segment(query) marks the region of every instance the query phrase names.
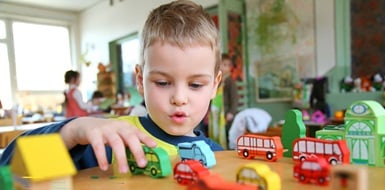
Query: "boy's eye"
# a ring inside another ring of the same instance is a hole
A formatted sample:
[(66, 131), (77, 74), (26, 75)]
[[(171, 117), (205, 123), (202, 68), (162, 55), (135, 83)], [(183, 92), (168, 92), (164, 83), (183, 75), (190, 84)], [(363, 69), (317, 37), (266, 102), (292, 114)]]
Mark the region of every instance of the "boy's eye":
[(202, 87), (203, 85), (204, 84), (196, 83), (191, 83), (189, 86), (194, 89), (197, 89)]
[(159, 86), (166, 86), (170, 84), (169, 82), (165, 81), (156, 81), (155, 84)]

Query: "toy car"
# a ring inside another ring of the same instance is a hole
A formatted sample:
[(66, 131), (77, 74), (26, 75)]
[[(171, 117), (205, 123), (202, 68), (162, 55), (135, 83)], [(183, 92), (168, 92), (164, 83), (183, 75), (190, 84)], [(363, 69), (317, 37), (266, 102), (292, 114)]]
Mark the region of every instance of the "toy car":
[(176, 179), (179, 184), (187, 185), (195, 182), (201, 177), (205, 175), (209, 175), (210, 173), (208, 169), (202, 165), (199, 161), (195, 160), (185, 160), (177, 163), (174, 167), (174, 179)]
[(257, 188), (255, 189), (264, 190), (280, 190), (281, 188), (281, 180), (278, 174), (270, 170), (269, 166), (265, 164), (259, 163), (249, 163), (240, 167), (237, 172), (236, 179), (237, 183), (252, 185)]
[(216, 161), (214, 153), (206, 142), (202, 140), (198, 140), (198, 141), (179, 143), (178, 145), (178, 149), (181, 160), (191, 159), (200, 161), (203, 165), (209, 168), (213, 167), (216, 163)]
[(330, 176), (331, 167), (329, 163), (327, 162), (325, 158), (319, 157), (310, 157), (305, 160), (301, 162), (299, 162), (294, 166), (293, 173), (294, 177), (300, 181), (302, 183), (309, 183), (311, 182), (316, 183), (320, 185), (325, 185), (329, 184), (330, 179), (329, 174)]
[(154, 148), (150, 148), (146, 146), (142, 146), (147, 160), (147, 164), (146, 167), (142, 168), (138, 167), (134, 157), (132, 153), (127, 148), (126, 151), (127, 159), (129, 167), (130, 170), (133, 175), (142, 174), (149, 175), (154, 178), (164, 177), (170, 175), (171, 173), (171, 163), (169, 157), (167, 153), (163, 148), (159, 147)]

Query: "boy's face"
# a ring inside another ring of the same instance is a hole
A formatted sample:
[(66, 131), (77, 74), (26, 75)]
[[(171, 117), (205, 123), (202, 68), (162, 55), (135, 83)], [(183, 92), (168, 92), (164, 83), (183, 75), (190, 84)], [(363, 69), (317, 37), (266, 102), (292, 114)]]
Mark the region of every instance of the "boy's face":
[(215, 96), (218, 84), (221, 79), (221, 71), (216, 76), (214, 72), (215, 56), (214, 51), (208, 46), (190, 46), (183, 49), (168, 43), (161, 44), (158, 42), (146, 49), (145, 56), (145, 63), (142, 72), (137, 66), (137, 73), (138, 89), (145, 99), (147, 110), (153, 120), (162, 130), (171, 135), (185, 135), (194, 136), (193, 130), (204, 117), (208, 108), (210, 100)]

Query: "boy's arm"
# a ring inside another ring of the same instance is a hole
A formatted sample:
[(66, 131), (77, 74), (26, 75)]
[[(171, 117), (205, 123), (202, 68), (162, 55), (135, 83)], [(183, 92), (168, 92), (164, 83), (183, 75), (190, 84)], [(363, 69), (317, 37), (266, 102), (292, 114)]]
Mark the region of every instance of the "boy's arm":
[[(20, 135), (19, 137), (22, 136), (37, 135), (42, 134), (46, 134), (55, 133), (59, 131), (62, 127), (75, 118), (71, 118), (73, 119), (64, 120), (66, 121), (51, 124), (32, 130), (27, 131)], [(6, 148), (3, 153), (0, 159), (0, 165), (8, 165), (10, 162), (13, 155), (13, 153), (15, 145), (15, 138)]]

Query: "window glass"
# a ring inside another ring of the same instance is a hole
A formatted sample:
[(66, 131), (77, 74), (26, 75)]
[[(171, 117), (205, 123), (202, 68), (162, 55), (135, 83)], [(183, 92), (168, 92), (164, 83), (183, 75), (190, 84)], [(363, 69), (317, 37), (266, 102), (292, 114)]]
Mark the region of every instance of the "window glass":
[(69, 33), (68, 28), (60, 26), (46, 25), (28, 23), (18, 22), (14, 22), (12, 26), (13, 28), (15, 54), (17, 86), (18, 90), (33, 91), (60, 91), (64, 89), (64, 73), (71, 68), (70, 46)]
[(0, 20), (0, 39), (5, 39), (6, 37), (6, 33), (5, 24), (4, 20)]
[(12, 97), (10, 77), (9, 65), (8, 56), (8, 50), (6, 44), (2, 43), (0, 43), (0, 86), (2, 90), (0, 90), (0, 99), (2, 103), (2, 106), (6, 109), (10, 109), (12, 106)]

